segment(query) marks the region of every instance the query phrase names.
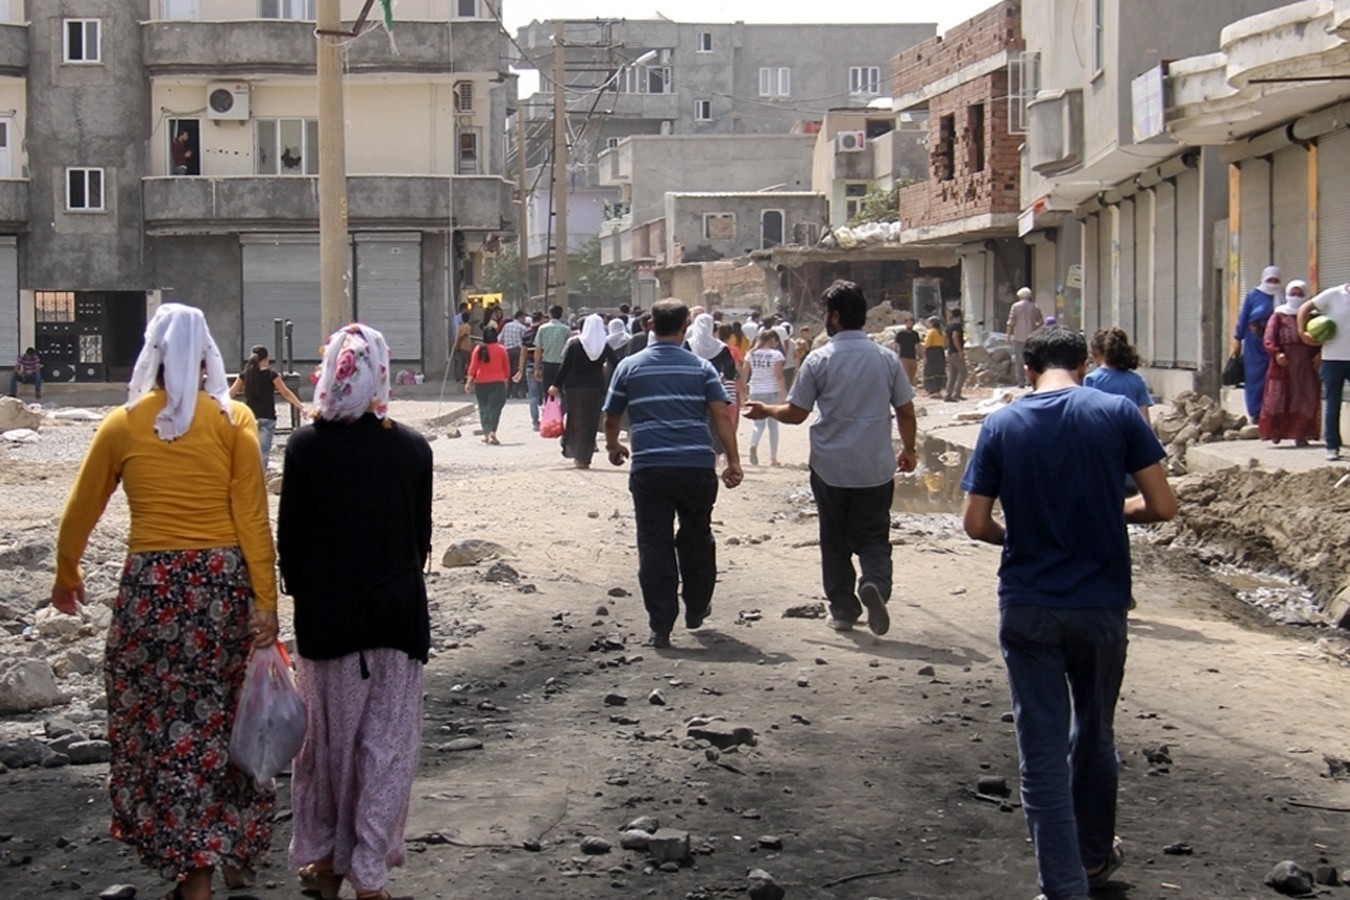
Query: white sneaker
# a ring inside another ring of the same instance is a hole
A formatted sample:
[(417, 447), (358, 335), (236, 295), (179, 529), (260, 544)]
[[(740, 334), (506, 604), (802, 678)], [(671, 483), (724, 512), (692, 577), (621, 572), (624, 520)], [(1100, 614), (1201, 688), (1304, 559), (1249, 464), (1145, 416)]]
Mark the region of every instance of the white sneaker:
[(1326, 451), (1326, 459), (1329, 461), (1338, 461), (1340, 458), (1340, 452), (1338, 448), (1328, 448)]

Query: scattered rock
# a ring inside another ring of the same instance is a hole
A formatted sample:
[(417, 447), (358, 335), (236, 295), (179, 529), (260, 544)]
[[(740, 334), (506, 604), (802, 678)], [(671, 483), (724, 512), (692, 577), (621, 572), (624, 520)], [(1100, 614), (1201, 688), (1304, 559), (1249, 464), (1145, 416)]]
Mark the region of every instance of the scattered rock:
[(916, 674), (921, 677), (933, 677), (936, 675), (935, 668), (930, 665), (926, 665), (917, 670)]
[(443, 554), (442, 566), (448, 568), (472, 566), (486, 560), (511, 556), (506, 548), (498, 544), (480, 539), (463, 539), (452, 543)]
[(772, 850), (781, 850), (783, 847), (783, 842), (780, 836), (774, 835), (763, 835), (758, 838), (758, 843), (761, 848)]
[(1277, 864), (1266, 876), (1264, 880), (1265, 884), (1273, 888), (1277, 892), (1292, 896), (1299, 896), (1310, 893), (1313, 887), (1312, 876), (1293, 861), (1286, 860)]
[(461, 438), (462, 434), (459, 428), (452, 426), (448, 426), (442, 434), (448, 439), (456, 439)]
[(64, 751), (72, 765), (83, 765), (109, 762), (111, 750), (110, 743), (104, 740), (87, 740), (73, 743)]
[(996, 776), (983, 776), (978, 779), (977, 786), (977, 792), (987, 796), (1006, 797), (1010, 796), (1011, 791), (1005, 778)]
[(660, 706), (664, 706), (668, 704), (664, 693), (658, 689), (653, 689), (648, 696), (648, 701), (651, 705)]
[(607, 616), (611, 613), (606, 605), (600, 605), (596, 607), (595, 616), (602, 617)]
[(760, 869), (753, 869), (748, 872), (748, 894), (751, 900), (782, 900), (787, 895), (784, 889), (767, 871)]
[(1145, 747), (1142, 752), (1149, 764), (1155, 766), (1164, 766), (1171, 765), (1173, 761), (1169, 753), (1169, 746), (1165, 744), (1157, 747)]
[(724, 723), (709, 723), (702, 725), (690, 725), (687, 730), (688, 736), (697, 740), (704, 740), (718, 748), (724, 750), (730, 747), (742, 745), (755, 746), (757, 742), (754, 730), (747, 726), (734, 726)]
[(0, 744), (0, 763), (11, 769), (16, 769), (42, 765), (48, 757), (56, 754), (40, 741), (33, 738), (20, 738)]
[(607, 693), (604, 698), (604, 706), (622, 706), (627, 704), (628, 698), (622, 694), (614, 693)]
[(41, 411), (32, 409), (29, 405), (14, 397), (0, 397), (0, 433), (19, 429), (36, 430), (40, 428), (44, 415)]
[(620, 836), (620, 847), (627, 850), (645, 851), (648, 847), (651, 835), (646, 831), (633, 829), (625, 831)]
[(49, 557), (52, 549), (50, 544), (33, 542), (7, 547), (0, 551), (0, 569), (15, 569), (20, 568), (32, 570), (42, 568), (43, 564)]
[(609, 597), (620, 598), (631, 596), (631, 593), (623, 587), (619, 586), (615, 586), (610, 588), (607, 593)]
[(137, 888), (131, 885), (119, 884), (107, 887), (99, 896), (99, 900), (134, 900), (137, 896)]
[(483, 748), (483, 742), (475, 738), (465, 737), (461, 737), (442, 744), (439, 747), (440, 752), (459, 752), (473, 750), (478, 750)]
[(660, 822), (658, 818), (653, 816), (640, 816), (626, 824), (623, 830), (628, 831), (640, 830), (648, 834), (655, 833), (660, 827)]
[(787, 618), (818, 619), (827, 618), (827, 609), (824, 603), (816, 602), (789, 607), (782, 613), (782, 617)]
[(275, 495), (279, 495), (281, 493), (283, 477), (278, 475), (268, 479), (266, 483), (268, 492)]
[(1188, 856), (1193, 854), (1193, 847), (1189, 843), (1183, 842), (1175, 842), (1164, 847), (1163, 852), (1167, 855)]
[(519, 581), (520, 576), (518, 572), (506, 562), (498, 561), (491, 566), (484, 575), (484, 580), (493, 583), (509, 583), (513, 584)]
[(611, 852), (612, 848), (612, 844), (607, 840), (598, 836), (586, 836), (581, 840), (580, 847), (581, 851), (588, 855), (603, 855)]
[(57, 685), (55, 676), (50, 665), (43, 660), (30, 658), (0, 660), (0, 714), (25, 712), (57, 705), (65, 701)]
[(657, 864), (666, 862), (681, 863), (690, 858), (690, 836), (687, 831), (665, 828), (661, 828), (649, 836), (648, 853)]
[(1314, 880), (1316, 884), (1328, 886), (1338, 886), (1341, 882), (1338, 872), (1335, 866), (1323, 863), (1317, 866), (1314, 873)]
[(54, 639), (75, 635), (79, 630), (81, 623), (79, 616), (68, 615), (53, 607), (46, 607), (37, 611), (33, 621), (40, 637)]

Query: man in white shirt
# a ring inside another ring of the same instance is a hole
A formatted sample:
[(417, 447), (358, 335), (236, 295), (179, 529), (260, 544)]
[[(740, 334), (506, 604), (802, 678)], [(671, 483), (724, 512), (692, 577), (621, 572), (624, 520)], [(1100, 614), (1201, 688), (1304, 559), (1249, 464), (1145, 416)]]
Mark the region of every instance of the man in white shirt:
[[(1328, 460), (1339, 460), (1341, 444), (1340, 417), (1345, 381), (1350, 378), (1350, 285), (1343, 284), (1323, 291), (1301, 305), (1297, 315), (1297, 324), (1304, 343), (1321, 348), (1321, 372), (1325, 393), (1325, 432), (1326, 454)], [(1307, 332), (1307, 323), (1314, 315), (1326, 315), (1336, 324), (1334, 337), (1319, 345)]]
[(1011, 308), (1006, 328), (1007, 337), (1011, 345), (1013, 367), (1020, 387), (1027, 387), (1027, 380), (1023, 358), (1026, 342), (1031, 333), (1044, 325), (1043, 315), (1032, 298), (1033, 294), (1029, 287), (1022, 287), (1017, 293), (1018, 299)]

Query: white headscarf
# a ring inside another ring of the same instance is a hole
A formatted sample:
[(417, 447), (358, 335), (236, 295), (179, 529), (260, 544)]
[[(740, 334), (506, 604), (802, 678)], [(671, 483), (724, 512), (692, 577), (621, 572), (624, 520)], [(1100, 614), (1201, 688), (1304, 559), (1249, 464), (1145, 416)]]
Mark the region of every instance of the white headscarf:
[(627, 329), (627, 323), (619, 318), (613, 318), (608, 324), (608, 336), (607, 341), (609, 345), (613, 350), (617, 351), (627, 346), (631, 337)]
[(355, 421), (370, 411), (383, 420), (387, 414), (390, 394), (389, 379), (389, 351), (383, 335), (369, 326), (353, 323), (333, 333), (325, 344), (323, 359), (316, 372), (315, 401), (320, 418), (332, 421)]
[(135, 364), (128, 388), (127, 409), (132, 408), (155, 387), (161, 366), (167, 402), (156, 418), (155, 429), (158, 436), (165, 441), (173, 441), (187, 432), (193, 422), (199, 390), (203, 389), (217, 402), (233, 424), (228, 386), (223, 359), (209, 332), (204, 315), (200, 309), (177, 303), (165, 303), (158, 307), (146, 328), (144, 344)]
[(710, 314), (702, 313), (695, 318), (688, 334), (688, 340), (691, 351), (701, 358), (707, 360), (712, 360), (721, 352), (725, 345), (714, 333), (714, 321)]
[(589, 359), (593, 361), (598, 360), (603, 353), (608, 337), (603, 318), (600, 314), (590, 314), (583, 322), (579, 339), (582, 347)]
[(753, 343), (758, 335), (759, 329), (758, 324), (752, 321), (747, 321), (742, 324), (742, 334), (749, 342)]
[[(1275, 308), (1275, 312), (1287, 315), (1297, 315), (1299, 306), (1307, 299), (1308, 286), (1305, 281), (1298, 279), (1292, 279), (1285, 285), (1284, 302)], [(1302, 291), (1302, 296), (1296, 299), (1288, 296), (1296, 287)]]
[[(1280, 268), (1272, 265), (1265, 268), (1262, 273), (1261, 282), (1256, 288), (1272, 296), (1278, 296), (1281, 292), (1281, 286), (1278, 282), (1281, 280), (1282, 276)], [(1271, 284), (1272, 279), (1277, 283)]]

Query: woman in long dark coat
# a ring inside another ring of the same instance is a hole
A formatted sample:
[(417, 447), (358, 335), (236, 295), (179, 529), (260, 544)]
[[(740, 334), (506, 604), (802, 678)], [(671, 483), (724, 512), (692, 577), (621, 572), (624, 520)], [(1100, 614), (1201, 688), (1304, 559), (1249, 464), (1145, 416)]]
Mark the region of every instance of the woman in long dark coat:
[(596, 451), (596, 436), (599, 428), (607, 386), (606, 366), (612, 368), (618, 364), (618, 358), (607, 342), (607, 334), (603, 319), (599, 314), (592, 314), (584, 320), (580, 335), (570, 340), (565, 350), (555, 384), (549, 388), (549, 396), (565, 395), (566, 424), (562, 440), (562, 456), (572, 459), (577, 468), (588, 468)]

